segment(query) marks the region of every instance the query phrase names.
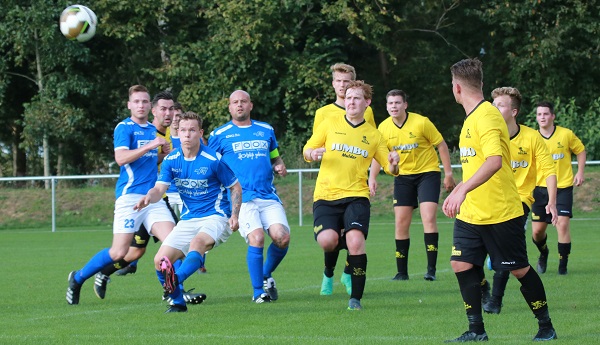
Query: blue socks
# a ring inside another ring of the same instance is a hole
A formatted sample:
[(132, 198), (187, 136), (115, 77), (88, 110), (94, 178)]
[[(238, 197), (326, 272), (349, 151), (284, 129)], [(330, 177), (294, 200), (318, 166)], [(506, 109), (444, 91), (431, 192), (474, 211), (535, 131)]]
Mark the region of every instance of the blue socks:
[[(197, 251), (190, 251), (184, 261), (180, 265), (177, 269), (175, 264), (173, 265), (180, 284), (184, 281), (195, 272), (203, 265), (203, 258), (201, 254)], [(182, 261), (179, 260), (175, 263)]]
[(105, 248), (92, 257), (88, 263), (80, 270), (75, 275), (74, 279), (78, 284), (82, 284), (88, 279), (94, 275), (99, 272), (106, 266), (110, 264), (114, 264), (115, 261), (110, 257), (109, 252), (109, 248)]
[(247, 262), (251, 283), (253, 287), (254, 293), (253, 297), (256, 298), (260, 296), (264, 292), (263, 289), (263, 248), (248, 246), (247, 255)]
[(131, 262), (130, 261), (129, 266), (133, 267), (137, 267), (138, 261), (139, 260), (135, 260)]
[(281, 249), (272, 242), (268, 248), (266, 261), (264, 265), (263, 272), (263, 277), (267, 278), (271, 277), (272, 271), (273, 273), (283, 259), (287, 253), (288, 247)]

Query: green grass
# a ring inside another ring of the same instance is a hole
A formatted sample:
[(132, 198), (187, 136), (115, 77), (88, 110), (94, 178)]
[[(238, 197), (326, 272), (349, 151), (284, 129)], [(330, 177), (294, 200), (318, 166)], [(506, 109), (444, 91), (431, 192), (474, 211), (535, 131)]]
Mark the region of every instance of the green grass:
[[(292, 240), (289, 254), (275, 273), (280, 296), (279, 302), (257, 306), (250, 302), (251, 292), (245, 261), (246, 245), (237, 233), (227, 243), (209, 253), (207, 262), (208, 274), (191, 276), (185, 286), (207, 293), (208, 298), (202, 305), (190, 306), (188, 313), (163, 315), (166, 305), (161, 300), (162, 291), (152, 267), (152, 259), (159, 245), (151, 245), (136, 274), (123, 277), (113, 276), (105, 300), (98, 299), (93, 292), (91, 279), (83, 286), (80, 305), (68, 306), (65, 299), (68, 272), (81, 267), (101, 248), (110, 244), (112, 233), (107, 228), (61, 229), (55, 233), (36, 229), (6, 230), (1, 232), (0, 250), (3, 260), (1, 280), (0, 343), (11, 344), (124, 344), (203, 344), (432, 344), (460, 335), (468, 327), (457, 283), (449, 264), (452, 223), (446, 218), (440, 218), (440, 247), (437, 281), (429, 282), (422, 280), (426, 265), (420, 225), (414, 223), (409, 265), (410, 281), (389, 281), (395, 272), (392, 219), (373, 219), (367, 245), (368, 261), (368, 278), (361, 312), (346, 311), (348, 297), (338, 280), (343, 263), (340, 257), (333, 296), (319, 296), (322, 268), (322, 252), (313, 239), (311, 226), (298, 227), (292, 222)], [(597, 249), (600, 245), (597, 226), (600, 215), (594, 214), (593, 220), (573, 219), (573, 248), (567, 276), (557, 276), (556, 231), (549, 230), (549, 241), (552, 249), (547, 273), (542, 276), (547, 292), (551, 316), (557, 330), (560, 344), (600, 344), (600, 303), (597, 296), (600, 287)], [(529, 342), (537, 330), (537, 323), (522, 299), (517, 280), (510, 278), (501, 315), (483, 315), (491, 344), (521, 344)], [(535, 253), (530, 245), (530, 260), (535, 263)]]

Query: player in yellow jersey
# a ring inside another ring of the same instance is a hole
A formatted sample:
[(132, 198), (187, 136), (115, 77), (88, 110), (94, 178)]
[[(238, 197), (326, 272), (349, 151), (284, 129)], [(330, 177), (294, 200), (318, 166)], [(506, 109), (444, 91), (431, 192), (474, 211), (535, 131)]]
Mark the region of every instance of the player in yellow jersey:
[[(570, 218), (572, 218), (573, 186), (581, 186), (584, 181), (584, 171), (586, 159), (586, 153), (585, 148), (580, 139), (569, 129), (555, 125), (556, 114), (552, 103), (548, 102), (540, 102), (537, 106), (536, 117), (539, 127), (539, 131), (555, 163), (558, 182), (558, 188), (556, 205), (558, 210), (558, 220), (555, 224), (558, 236), (558, 249), (559, 259), (558, 274), (563, 275), (567, 274), (567, 264), (571, 249)], [(538, 272), (545, 274), (549, 252), (546, 242), (547, 238), (546, 229), (550, 220), (543, 212), (545, 206), (548, 202), (549, 194), (544, 179), (538, 175), (538, 182), (534, 192), (535, 201), (532, 207), (532, 223), (533, 241), (540, 252), (537, 267)], [(578, 162), (577, 173), (573, 177), (573, 170), (571, 162), (572, 154), (575, 154)]]
[[(334, 118), (343, 118), (346, 112), (344, 99), (347, 85), (356, 79), (356, 72), (354, 67), (350, 65), (341, 63), (337, 63), (330, 67), (332, 74), (332, 85), (336, 95), (335, 102), (320, 108), (316, 112), (313, 127), (313, 134), (316, 129), (325, 119)], [(323, 295), (331, 295), (333, 292), (333, 279), (334, 271), (339, 255), (339, 250), (324, 253), (324, 274), (320, 294)], [(351, 292), (351, 280), (350, 276), (351, 272), (349, 266), (346, 264), (344, 272), (341, 277), (341, 281), (349, 295)], [(369, 105), (365, 112), (364, 119), (374, 127), (376, 126), (372, 109)]]
[(529, 265), (526, 248), (523, 210), (510, 163), (510, 140), (507, 126), (498, 109), (483, 99), (483, 73), (481, 60), (473, 59), (464, 59), (451, 66), (453, 92), (456, 102), (462, 105), (467, 116), (461, 130), (459, 141), (463, 178), (443, 203), (443, 212), (449, 217), (456, 218), (454, 225), (451, 264), (457, 278), (470, 328), (457, 338), (448, 342), (488, 341), (483, 321), (480, 283), (483, 277), (483, 264), (489, 252), (495, 270), (509, 270), (519, 280), (523, 297), (538, 320), (539, 330), (533, 340), (537, 341), (556, 339), (556, 334), (549, 316), (544, 286), (537, 272)]
[[(336, 96), (335, 102), (319, 108), (315, 113), (315, 117), (313, 125), (313, 132), (326, 119), (333, 117), (343, 117), (346, 113), (344, 101), (346, 86), (352, 81), (356, 80), (356, 72), (354, 67), (350, 65), (341, 63), (338, 63), (331, 66), (330, 68), (332, 72), (332, 86), (335, 92)], [(365, 112), (365, 120), (374, 127), (376, 126), (372, 109), (369, 105)]]
[[(495, 88), (492, 92), (493, 103), (502, 115), (508, 127), (510, 138), (511, 165), (524, 213), (524, 218), (527, 219), (533, 202), (533, 192), (539, 175), (545, 180), (548, 187), (549, 200), (544, 211), (555, 225), (557, 218), (556, 199), (557, 179), (553, 161), (542, 138), (536, 130), (517, 123), (516, 118), (519, 113), (522, 101), (522, 96), (516, 88), (510, 87)], [(509, 272), (505, 270), (497, 270), (494, 275), (492, 294), (488, 301), (483, 301), (483, 310), (488, 313), (498, 314), (501, 310), (503, 296), (509, 277)]]
[[(386, 96), (387, 111), (390, 116), (377, 127), (387, 141), (388, 149), (398, 151), (400, 158), (400, 175), (394, 179), (394, 192), (395, 236), (397, 273), (393, 280), (409, 280), (407, 268), (410, 240), (409, 230), (414, 209), (420, 207), (424, 231), (424, 240), (427, 257), (427, 272), (424, 276), (425, 280), (431, 281), (435, 279), (439, 237), (436, 218), (440, 193), (441, 177), (438, 156), (435, 149), (437, 147), (445, 172), (444, 187), (449, 193), (455, 186), (448, 147), (441, 134), (428, 118), (419, 114), (407, 112), (408, 102), (408, 97), (403, 90), (390, 90)], [(377, 162), (373, 161), (370, 172), (369, 185), (371, 196), (375, 195), (378, 186), (376, 180), (381, 168)]]
[(348, 84), (345, 96), (346, 116), (327, 119), (315, 131), (304, 147), (303, 154), (306, 161), (322, 161), (315, 188), (313, 210), (315, 238), (325, 253), (335, 251), (345, 244), (349, 253), (347, 261), (351, 269), (351, 294), (348, 306), (349, 310), (362, 310), (360, 302), (363, 294), (366, 280), (367, 258), (365, 247), (365, 241), (368, 234), (370, 214), (369, 188), (367, 184), (367, 174), (368, 168), (374, 158), (381, 164), (389, 163), (384, 167), (386, 172), (395, 175), (399, 173), (399, 157), (396, 151), (389, 152), (385, 140), (377, 129), (365, 122), (364, 113), (372, 98), (372, 87), (361, 81), (353, 81)]

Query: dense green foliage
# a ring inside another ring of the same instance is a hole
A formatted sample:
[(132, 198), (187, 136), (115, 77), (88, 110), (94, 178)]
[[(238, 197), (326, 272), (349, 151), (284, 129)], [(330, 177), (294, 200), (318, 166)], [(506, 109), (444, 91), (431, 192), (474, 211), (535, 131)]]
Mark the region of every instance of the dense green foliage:
[[(393, 0), (267, 1), (164, 0), (145, 2), (118, 0), (92, 0), (85, 3), (96, 12), (99, 22), (96, 37), (83, 44), (66, 40), (58, 29), (58, 17), (68, 2), (53, 0), (3, 0), (0, 15), (0, 124), (5, 130), (0, 133), (0, 176), (43, 175), (42, 139), (47, 138), (52, 175), (106, 173), (112, 161), (112, 130), (117, 122), (128, 115), (125, 105), (127, 88), (136, 82), (148, 86), (153, 93), (170, 87), (187, 109), (201, 113), (205, 118), (207, 132), (228, 119), (227, 97), (235, 88), (247, 89), (253, 97), (255, 118), (270, 122), (276, 129), (285, 158), (291, 167), (299, 166), (298, 153), (310, 130), (314, 111), (333, 100), (328, 67), (335, 62), (347, 62), (357, 67), (358, 77), (376, 86), (373, 105), (378, 123), (386, 117), (384, 94), (391, 88), (403, 88), (410, 96), (410, 110), (429, 116), (440, 129), (452, 148), (456, 146), (458, 130), (464, 116), (462, 109), (455, 104), (450, 88), (449, 66), (464, 57), (478, 57), (484, 61), (486, 95), (496, 86), (517, 86), (525, 96), (525, 115), (533, 106), (534, 99), (547, 98), (563, 105), (572, 104), (569, 115), (590, 120), (598, 115), (599, 46), (600, 1), (497, 1), (451, 0), (410, 2)], [(595, 123), (573, 121), (569, 124), (588, 146), (590, 159), (600, 158)]]

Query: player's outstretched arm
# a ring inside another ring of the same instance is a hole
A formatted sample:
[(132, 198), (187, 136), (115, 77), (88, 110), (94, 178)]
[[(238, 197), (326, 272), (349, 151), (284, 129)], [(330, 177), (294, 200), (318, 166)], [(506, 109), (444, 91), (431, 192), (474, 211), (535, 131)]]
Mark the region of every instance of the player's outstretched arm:
[(120, 167), (124, 165), (135, 161), (141, 157), (148, 152), (160, 146), (164, 145), (168, 143), (163, 137), (157, 137), (145, 145), (139, 148), (133, 150), (123, 149), (115, 150), (115, 160)]
[(315, 149), (311, 148), (307, 148), (303, 153), (303, 154), (305, 161), (310, 162), (317, 161), (321, 161), (323, 156), (325, 152), (325, 148), (321, 147), (322, 148), (317, 148)]
[(151, 189), (150, 189), (146, 195), (140, 199), (136, 205), (133, 206), (134, 210), (138, 211), (142, 209), (152, 203), (155, 203), (161, 200), (162, 196), (168, 188), (168, 186), (164, 184), (157, 184)]

